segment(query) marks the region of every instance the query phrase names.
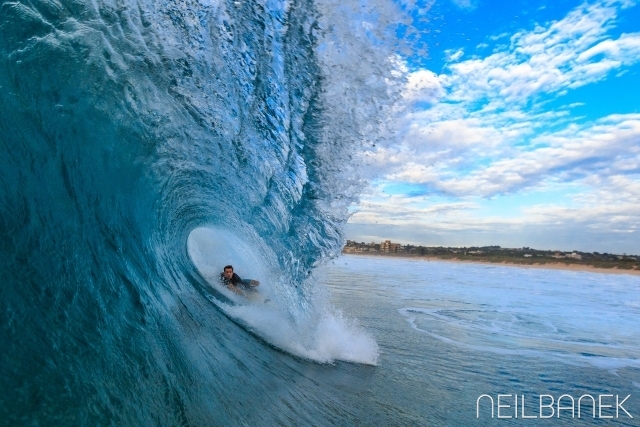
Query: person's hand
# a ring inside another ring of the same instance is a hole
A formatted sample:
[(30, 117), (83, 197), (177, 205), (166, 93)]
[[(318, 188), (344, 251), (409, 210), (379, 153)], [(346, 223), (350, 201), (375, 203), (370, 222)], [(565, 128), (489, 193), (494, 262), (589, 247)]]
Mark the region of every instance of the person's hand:
[(250, 283), (248, 283), (252, 286), (257, 286), (261, 283), (259, 281), (255, 280), (250, 280)]

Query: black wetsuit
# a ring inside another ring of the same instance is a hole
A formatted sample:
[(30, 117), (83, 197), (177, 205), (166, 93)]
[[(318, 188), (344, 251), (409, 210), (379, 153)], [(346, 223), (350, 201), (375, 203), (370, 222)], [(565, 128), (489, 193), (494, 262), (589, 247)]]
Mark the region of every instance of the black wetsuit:
[(235, 286), (241, 285), (246, 286), (248, 285), (248, 280), (246, 281), (242, 279), (234, 272), (231, 278), (232, 279), (227, 279), (222, 272), (220, 276), (222, 278), (221, 279), (225, 286), (231, 284)]

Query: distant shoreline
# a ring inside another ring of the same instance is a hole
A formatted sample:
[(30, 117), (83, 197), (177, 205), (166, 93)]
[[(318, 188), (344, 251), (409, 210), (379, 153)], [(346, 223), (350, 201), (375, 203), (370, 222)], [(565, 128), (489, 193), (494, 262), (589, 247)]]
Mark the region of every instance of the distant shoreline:
[(490, 264), (495, 265), (510, 266), (523, 268), (546, 269), (556, 270), (579, 271), (591, 272), (609, 274), (627, 274), (640, 276), (640, 270), (636, 269), (620, 269), (616, 267), (610, 268), (601, 268), (588, 265), (572, 263), (571, 264), (560, 262), (532, 263), (519, 263), (503, 261), (501, 262), (494, 262), (486, 260), (461, 260), (456, 257), (446, 258), (442, 258), (431, 255), (403, 255), (392, 254), (358, 253), (352, 252), (348, 253), (342, 252), (342, 255), (346, 255), (361, 256), (375, 258), (392, 258), (409, 259), (425, 261), (436, 261), (458, 263), (480, 264), (485, 265)]

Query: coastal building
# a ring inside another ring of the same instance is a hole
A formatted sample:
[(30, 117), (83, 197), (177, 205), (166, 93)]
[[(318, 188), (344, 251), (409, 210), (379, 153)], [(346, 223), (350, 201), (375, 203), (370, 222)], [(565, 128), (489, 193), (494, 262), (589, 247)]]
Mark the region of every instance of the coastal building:
[(399, 248), (401, 245), (397, 243), (393, 243), (389, 240), (385, 240), (380, 246), (380, 251), (383, 252), (398, 252)]

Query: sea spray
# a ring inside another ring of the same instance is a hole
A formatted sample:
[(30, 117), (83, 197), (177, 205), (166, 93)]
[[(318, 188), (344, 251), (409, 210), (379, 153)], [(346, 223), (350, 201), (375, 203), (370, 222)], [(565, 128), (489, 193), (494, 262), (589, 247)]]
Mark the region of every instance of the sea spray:
[[(331, 307), (322, 282), (317, 282), (313, 276), (307, 277), (305, 285), (311, 290), (308, 310), (292, 310), (290, 304), (292, 297), (287, 291), (291, 284), (281, 279), (282, 273), (264, 264), (265, 255), (227, 231), (208, 228), (198, 228), (191, 233), (188, 240), (189, 256), (207, 283), (202, 289), (205, 295), (234, 319), (274, 346), (297, 356), (323, 363), (330, 363), (338, 360), (376, 365), (378, 356), (378, 347), (374, 339), (365, 331), (357, 325), (355, 319), (348, 319)], [(223, 286), (220, 276), (222, 270), (232, 259), (234, 270), (245, 278), (259, 278), (261, 282), (257, 290), (244, 290), (243, 295), (236, 294)]]
[[(320, 396), (325, 403), (337, 400), (312, 381), (287, 381), (298, 368), (246, 329), (251, 325), (233, 322), (201, 291), (208, 285), (188, 255), (188, 235), (197, 227), (221, 228), (256, 251), (257, 265), (268, 266), (265, 283), (287, 318), (312, 330), (302, 349), (318, 360), (351, 359), (375, 364), (375, 343), (338, 320), (323, 321), (308, 276), (312, 268), (338, 252), (343, 240), (342, 227), (363, 183), (356, 170), (360, 151), (379, 136), (397, 98), (394, 47), (380, 36), (393, 37), (385, 28), (394, 18), (392, 3), (364, 20), (361, 11), (375, 11), (375, 4), (256, 1), (40, 1), (0, 3), (0, 187), (0, 268), (4, 275), (0, 295), (0, 373), (4, 385), (0, 400), (0, 418), (11, 425), (135, 425), (292, 424), (292, 418), (303, 424), (330, 420), (335, 411), (299, 396)], [(343, 327), (345, 337), (364, 337), (363, 352), (322, 338)], [(259, 395), (251, 407), (238, 405), (236, 395)], [(265, 392), (274, 384), (283, 392), (279, 396)], [(317, 317), (319, 326), (299, 320)]]

